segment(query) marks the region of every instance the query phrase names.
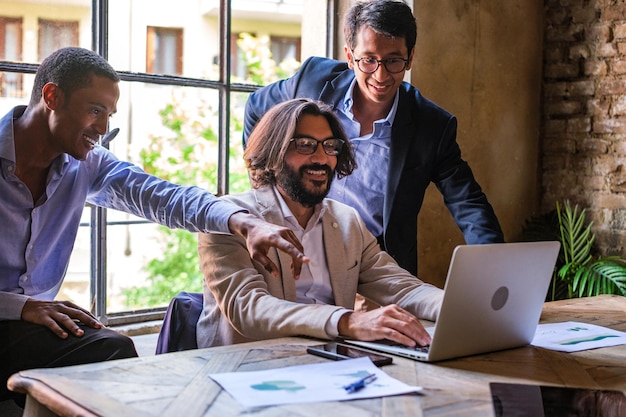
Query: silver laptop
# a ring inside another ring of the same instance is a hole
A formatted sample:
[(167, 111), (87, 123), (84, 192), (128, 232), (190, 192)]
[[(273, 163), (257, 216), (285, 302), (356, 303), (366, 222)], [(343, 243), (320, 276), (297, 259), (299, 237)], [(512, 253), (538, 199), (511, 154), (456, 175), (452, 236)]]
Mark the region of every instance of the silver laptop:
[(431, 346), (424, 348), (413, 348), (382, 342), (365, 342), (350, 340), (345, 342), (366, 348), (423, 361), (437, 361), (529, 345), (533, 339), (547, 293), (561, 244), (556, 241), (544, 242), (529, 242), (458, 246), (454, 250), (448, 272), (442, 306), (435, 326), (427, 329), (432, 337)]

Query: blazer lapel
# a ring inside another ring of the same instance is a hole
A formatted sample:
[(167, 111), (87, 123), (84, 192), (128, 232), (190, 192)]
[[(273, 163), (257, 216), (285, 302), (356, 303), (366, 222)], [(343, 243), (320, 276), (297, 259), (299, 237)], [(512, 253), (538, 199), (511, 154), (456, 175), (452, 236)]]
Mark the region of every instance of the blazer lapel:
[[(292, 268), (292, 258), (286, 253), (275, 248), (270, 248), (268, 252), (268, 257), (278, 266), (282, 279), (271, 276), (268, 285), (274, 287), (282, 287), (283, 296), (285, 300), (292, 301), (296, 301), (296, 288)], [(255, 190), (255, 196), (261, 215), (265, 221), (276, 225), (285, 226), (279, 206), (279, 202), (277, 201), (272, 187), (265, 186)]]
[(338, 221), (327, 209), (322, 219), (324, 247), (327, 261), (331, 284), (336, 305), (351, 308), (354, 301), (354, 297), (350, 300), (345, 300), (346, 292), (345, 288), (347, 267), (346, 262), (346, 249), (343, 242), (343, 236), (340, 230)]
[(408, 101), (408, 96), (404, 82), (399, 91), (399, 99), (398, 106), (392, 130), (392, 136), (390, 150), (387, 189), (383, 211), (383, 229), (387, 230), (393, 204), (398, 187), (401, 174), (404, 169), (406, 158), (410, 144), (413, 139), (413, 132), (416, 130), (413, 128), (414, 120), (418, 115), (410, 115), (410, 107)]
[[(348, 69), (335, 78), (325, 83), (321, 91), (318, 99), (326, 103), (336, 109), (341, 109), (341, 105), (346, 92), (351, 83), (354, 78), (354, 74), (352, 70)], [(340, 95), (336, 93), (340, 91)]]

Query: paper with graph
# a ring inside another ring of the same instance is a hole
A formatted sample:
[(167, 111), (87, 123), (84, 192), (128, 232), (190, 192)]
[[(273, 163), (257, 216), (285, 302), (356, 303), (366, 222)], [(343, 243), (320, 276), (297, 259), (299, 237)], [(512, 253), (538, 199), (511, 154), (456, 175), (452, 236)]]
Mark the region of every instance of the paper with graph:
[[(373, 364), (368, 357), (323, 363), (303, 365), (257, 371), (210, 374), (210, 377), (218, 383), (237, 401), (245, 407), (256, 407), (285, 404), (331, 401), (339, 401), (395, 395), (416, 392), (422, 388), (407, 385), (391, 377)], [(373, 373), (377, 375), (375, 380), (356, 392), (350, 393), (343, 387)]]
[(596, 348), (626, 344), (626, 333), (601, 326), (578, 322), (562, 322), (560, 323), (554, 323), (540, 324), (537, 328), (532, 345), (558, 351), (571, 352), (579, 351)]

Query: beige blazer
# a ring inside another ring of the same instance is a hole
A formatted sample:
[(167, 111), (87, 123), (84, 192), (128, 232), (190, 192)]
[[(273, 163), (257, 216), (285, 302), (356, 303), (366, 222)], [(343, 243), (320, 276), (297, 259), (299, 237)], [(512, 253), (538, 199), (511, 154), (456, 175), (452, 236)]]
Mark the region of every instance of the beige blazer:
[[(250, 258), (244, 239), (238, 236), (213, 233), (199, 235), (198, 251), (204, 279), (204, 308), (197, 326), (197, 339), (199, 348), (237, 343), (248, 341), (299, 335), (325, 339), (329, 338), (324, 328), (331, 315), (342, 307), (353, 310), (357, 292), (381, 305), (396, 304), (418, 317), (435, 321), (439, 312), (443, 291), (420, 280), (399, 267), (389, 255), (381, 250), (377, 242), (354, 209), (336, 201), (325, 198), (322, 204), (327, 208), (322, 217), (323, 236), (335, 305), (296, 303), (296, 288), (291, 269), (291, 257), (271, 247), (268, 256), (280, 268), (281, 278), (272, 277), (261, 265)], [(271, 223), (285, 225), (280, 208), (272, 187), (268, 186), (240, 194), (223, 197)]]

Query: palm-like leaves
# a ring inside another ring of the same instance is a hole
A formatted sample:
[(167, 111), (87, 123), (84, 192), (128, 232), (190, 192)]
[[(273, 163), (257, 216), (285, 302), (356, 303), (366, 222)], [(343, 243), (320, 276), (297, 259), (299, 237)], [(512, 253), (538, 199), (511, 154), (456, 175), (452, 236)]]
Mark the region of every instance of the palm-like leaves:
[(595, 237), (591, 232), (591, 223), (585, 228), (584, 224), (585, 218), (585, 209), (578, 213), (578, 205), (572, 209), (568, 201), (565, 201), (564, 211), (562, 211), (558, 201), (556, 206), (562, 245), (563, 245), (564, 259), (565, 264), (583, 265), (588, 263), (591, 259), (591, 249)]
[(619, 294), (626, 295), (626, 262), (622, 259), (618, 257), (607, 257), (599, 259), (588, 266), (578, 270), (574, 277), (572, 290), (580, 296), (591, 296), (599, 294)]
[(557, 202), (557, 213), (563, 251), (563, 265), (558, 272), (558, 276), (568, 284), (569, 296), (581, 297), (602, 294), (617, 294), (626, 295), (626, 260), (616, 256), (602, 257), (594, 261), (591, 252), (592, 247), (595, 237), (591, 232), (592, 222), (585, 227), (585, 210), (578, 211), (578, 206), (571, 207), (568, 201), (565, 201), (563, 211)]

